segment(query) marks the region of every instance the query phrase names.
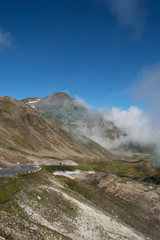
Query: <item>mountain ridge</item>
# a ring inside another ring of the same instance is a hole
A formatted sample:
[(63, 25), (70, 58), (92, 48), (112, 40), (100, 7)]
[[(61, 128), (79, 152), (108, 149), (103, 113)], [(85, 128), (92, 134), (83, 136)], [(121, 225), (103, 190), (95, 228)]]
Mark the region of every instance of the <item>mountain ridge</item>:
[[(57, 92), (45, 97), (40, 100), (41, 101), (35, 103), (33, 107), (36, 109), (49, 120), (55, 122), (57, 119), (58, 124), (66, 131), (74, 137), (76, 135), (80, 135), (93, 141), (101, 145), (108, 150), (112, 144), (112, 140), (119, 139), (119, 137), (124, 134), (110, 121), (106, 121), (99, 112), (90, 110), (76, 100), (76, 99), (72, 98), (66, 93)], [(83, 144), (83, 142), (80, 143)]]
[(7, 151), (16, 152), (23, 155), (29, 155), (34, 154), (38, 156), (43, 156), (43, 155), (62, 158), (71, 157), (94, 157), (94, 155), (82, 146), (77, 142), (68, 134), (57, 125), (50, 122), (46, 119), (38, 112), (34, 109), (27, 105), (15, 99), (8, 97), (0, 97), (0, 141), (1, 151)]
[[(92, 151), (92, 149), (87, 147), (68, 133), (67, 133), (57, 124), (56, 120), (51, 122), (35, 109), (27, 104), (21, 101), (9, 97), (0, 97), (0, 149), (1, 155), (0, 164), (1, 166), (20, 163), (21, 164), (28, 164), (33, 162), (34, 157), (39, 158), (39, 162), (44, 162), (40, 159), (44, 157), (52, 159), (83, 159), (113, 158), (114, 160), (114, 155), (109, 152), (101, 146), (97, 144), (93, 145), (98, 151)], [(32, 98), (33, 103), (34, 98)]]

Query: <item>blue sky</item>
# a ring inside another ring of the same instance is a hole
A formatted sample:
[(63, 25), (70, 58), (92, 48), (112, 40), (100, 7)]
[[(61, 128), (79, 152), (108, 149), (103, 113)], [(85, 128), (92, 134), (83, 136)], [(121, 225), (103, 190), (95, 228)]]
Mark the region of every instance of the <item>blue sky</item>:
[[(43, 97), (55, 91), (68, 91), (72, 97), (77, 95), (83, 99), (94, 108), (106, 106), (110, 108), (113, 106), (126, 109), (131, 105), (137, 105), (143, 108), (142, 98), (138, 100), (134, 98), (135, 94), (130, 94), (139, 80), (145, 81), (146, 73), (150, 68), (152, 73), (155, 66), (159, 66), (160, 58), (160, 18), (159, 14), (160, 8), (160, 0), (84, 0), (79, 1), (71, 0), (9, 0), (1, 1), (0, 12), (0, 95), (7, 95), (19, 99), (27, 97), (36, 96)], [(158, 74), (156, 82), (160, 81), (160, 76)]]

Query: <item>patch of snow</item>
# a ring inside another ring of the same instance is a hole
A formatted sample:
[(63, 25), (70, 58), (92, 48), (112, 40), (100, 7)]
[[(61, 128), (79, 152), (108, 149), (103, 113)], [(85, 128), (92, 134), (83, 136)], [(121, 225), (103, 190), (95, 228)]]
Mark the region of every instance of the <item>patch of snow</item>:
[(30, 105), (32, 108), (35, 108), (34, 104), (40, 101), (41, 99), (39, 97), (39, 99), (32, 101), (28, 101), (26, 104)]
[(79, 174), (79, 171), (56, 171), (52, 173), (54, 174), (53, 175), (57, 176), (56, 175), (60, 176), (64, 176), (71, 179), (75, 179), (75, 177), (71, 175), (78, 174)]
[(32, 104), (37, 102), (41, 100), (40, 99), (36, 99), (38, 100), (30, 101), (26, 104)]
[(95, 174), (95, 171), (87, 171), (88, 174)]

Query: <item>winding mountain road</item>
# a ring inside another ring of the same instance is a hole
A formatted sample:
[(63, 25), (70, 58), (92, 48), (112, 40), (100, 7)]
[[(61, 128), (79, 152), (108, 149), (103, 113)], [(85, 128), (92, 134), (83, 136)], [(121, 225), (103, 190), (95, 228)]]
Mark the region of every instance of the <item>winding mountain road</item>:
[(31, 165), (20, 165), (18, 166), (14, 166), (8, 167), (1, 169), (0, 170), (0, 177), (7, 177), (14, 176), (20, 174), (35, 172), (41, 169), (39, 166)]

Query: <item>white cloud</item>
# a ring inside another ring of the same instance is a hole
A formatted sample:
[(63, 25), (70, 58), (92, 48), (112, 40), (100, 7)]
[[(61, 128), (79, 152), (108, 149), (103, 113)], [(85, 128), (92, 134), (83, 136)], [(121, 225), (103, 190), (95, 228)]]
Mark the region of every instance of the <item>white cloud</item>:
[[(155, 126), (153, 121), (147, 115), (146, 116), (142, 110), (135, 106), (131, 106), (128, 110), (124, 110), (114, 107), (110, 112), (106, 109), (101, 109), (97, 112), (87, 112), (90, 116), (91, 121), (92, 125), (88, 125), (88, 121), (84, 122), (77, 121), (77, 124), (85, 136), (93, 140), (101, 145), (106, 148), (112, 151), (114, 150), (119, 151), (123, 150), (123, 147), (127, 147), (130, 143), (141, 146), (145, 146), (149, 144), (153, 144), (158, 147), (160, 140), (160, 129), (155, 130)], [(106, 138), (105, 127), (112, 130), (113, 125), (108, 123), (113, 122), (114, 124), (121, 132), (120, 137), (113, 140), (107, 137)], [(84, 106), (86, 105), (84, 101), (78, 97), (77, 99), (80, 104)], [(103, 125), (103, 123), (98, 116), (102, 116), (102, 118), (106, 120), (105, 123), (107, 125)], [(88, 120), (88, 114), (86, 117)]]
[[(105, 108), (100, 109), (97, 113), (99, 114), (100, 113), (103, 118), (108, 122), (113, 122), (118, 129), (123, 133), (120, 137), (119, 139), (115, 139), (114, 141), (110, 141), (109, 139), (105, 138), (104, 137), (100, 130), (99, 126), (99, 122), (98, 121), (96, 126), (96, 120), (94, 123), (94, 130), (92, 134), (88, 129), (86, 132), (85, 123), (83, 127), (84, 129), (84, 134), (93, 140), (97, 142), (105, 147), (109, 149), (118, 148), (123, 145), (127, 145), (131, 143), (137, 144), (141, 146), (144, 146), (148, 144), (154, 144), (158, 147), (160, 140), (160, 124), (156, 125), (152, 117), (148, 115), (147, 115), (139, 108), (135, 106), (131, 106), (126, 110), (125, 110), (114, 107), (110, 111)], [(80, 97), (76, 96), (76, 100), (81, 106), (88, 107), (87, 103), (82, 99)], [(93, 117), (92, 112), (90, 112), (91, 116), (92, 117)]]
[[(160, 115), (156, 116), (157, 121), (155, 122), (154, 116), (145, 113), (139, 108), (135, 106), (130, 106), (128, 110), (119, 109), (114, 107), (110, 111), (106, 109), (101, 109), (96, 112), (90, 111), (84, 112), (84, 120), (86, 114), (86, 121), (81, 120), (77, 121), (77, 126), (79, 126), (79, 131), (87, 137), (102, 145), (104, 147), (112, 151), (123, 151), (123, 149), (127, 149), (130, 143), (135, 144), (135, 146), (139, 146), (154, 145), (156, 149), (155, 148), (156, 157), (153, 161), (158, 163), (158, 160), (160, 164)], [(144, 98), (153, 100), (153, 97), (160, 99), (160, 86), (159, 82), (160, 72), (160, 65), (157, 66), (148, 70), (143, 71), (143, 75), (142, 80), (139, 84), (137, 91), (139, 91), (139, 95)], [(115, 125), (120, 130), (120, 137), (112, 140), (106, 136), (105, 128), (112, 130)], [(81, 106), (88, 107), (85, 101), (76, 95), (76, 100)], [(102, 122), (101, 117), (106, 120), (103, 126), (103, 120)], [(160, 110), (160, 101), (158, 101), (159, 108)], [(88, 119), (92, 119), (89, 123)], [(154, 90), (156, 92), (154, 97)], [(115, 124), (112, 126), (111, 122)], [(152, 83), (154, 83), (152, 88)]]
[(5, 47), (10, 47), (11, 45), (11, 36), (10, 32), (6, 32), (1, 29), (0, 30), (0, 49), (3, 49)]
[(145, 25), (146, 19), (146, 12), (143, 5), (144, 1), (142, 0), (105, 0), (105, 2), (109, 7), (111, 11), (116, 17), (119, 23), (124, 27), (129, 27), (137, 34), (141, 34), (143, 31)]
[(111, 108), (113, 109), (109, 112), (105, 112), (103, 113), (103, 117), (107, 120), (114, 122), (114, 123), (122, 132), (126, 133), (126, 136), (121, 137), (121, 143), (130, 143), (128, 142), (136, 143), (142, 145), (148, 144), (155, 143), (155, 136), (153, 136), (153, 128), (152, 124), (150, 120), (139, 108), (135, 106), (131, 106), (128, 110), (123, 110), (116, 108)]
[(150, 135), (150, 139), (156, 144), (157, 148), (156, 147), (156, 152), (160, 159), (160, 64), (156, 64), (156, 65), (150, 67), (146, 67), (142, 69), (138, 76), (137, 81), (134, 88), (132, 88), (131, 93), (135, 98), (143, 102), (147, 108), (148, 112), (147, 113), (150, 119), (152, 130)]

